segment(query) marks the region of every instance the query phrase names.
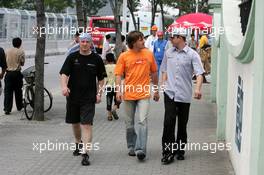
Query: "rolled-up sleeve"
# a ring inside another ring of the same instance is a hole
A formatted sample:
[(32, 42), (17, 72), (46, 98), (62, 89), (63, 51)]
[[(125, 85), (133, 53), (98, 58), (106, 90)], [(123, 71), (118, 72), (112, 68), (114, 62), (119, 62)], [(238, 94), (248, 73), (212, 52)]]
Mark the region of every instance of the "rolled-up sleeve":
[(192, 57), (192, 65), (194, 70), (194, 74), (197, 75), (201, 75), (205, 72), (200, 58), (199, 54), (195, 52)]
[(165, 52), (164, 57), (162, 61), (161, 67), (160, 68), (161, 72), (167, 72), (167, 52)]

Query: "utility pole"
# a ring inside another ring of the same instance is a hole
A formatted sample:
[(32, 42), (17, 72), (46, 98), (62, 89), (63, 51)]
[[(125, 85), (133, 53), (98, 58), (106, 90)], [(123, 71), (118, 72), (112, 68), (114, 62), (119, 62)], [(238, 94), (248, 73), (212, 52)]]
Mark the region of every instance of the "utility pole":
[(122, 22), (122, 34), (125, 35), (126, 35), (126, 31), (127, 27), (126, 28), (127, 18), (127, 0), (123, 0), (123, 12), (122, 17), (123, 15)]

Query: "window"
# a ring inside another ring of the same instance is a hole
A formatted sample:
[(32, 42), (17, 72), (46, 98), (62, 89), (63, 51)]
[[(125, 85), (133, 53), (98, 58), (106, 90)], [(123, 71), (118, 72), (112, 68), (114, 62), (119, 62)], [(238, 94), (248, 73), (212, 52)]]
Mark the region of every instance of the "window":
[(252, 3), (252, 0), (240, 0), (242, 1), (240, 5), (239, 3), (240, 10), (241, 24), (242, 32), (243, 36), (245, 35), (247, 27), (249, 17)]
[(115, 20), (111, 20), (99, 19), (93, 19), (93, 27), (106, 28), (115, 28), (114, 21)]

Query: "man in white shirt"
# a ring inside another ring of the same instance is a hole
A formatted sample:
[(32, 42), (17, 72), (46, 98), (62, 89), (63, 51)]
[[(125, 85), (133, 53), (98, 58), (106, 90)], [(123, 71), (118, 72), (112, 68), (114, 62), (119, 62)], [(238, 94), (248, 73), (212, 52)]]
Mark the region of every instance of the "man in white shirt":
[(151, 33), (152, 33), (147, 39), (145, 43), (145, 47), (149, 49), (149, 50), (153, 52), (154, 44), (154, 43), (157, 39), (157, 37), (156, 33), (158, 29), (159, 28), (155, 25), (154, 24), (151, 28)]
[(110, 47), (110, 43), (111, 35), (109, 34), (108, 33), (105, 37), (106, 39), (104, 43), (103, 42), (102, 56), (101, 56), (104, 62), (105, 62), (106, 58), (106, 56), (107, 54), (112, 52), (112, 47)]

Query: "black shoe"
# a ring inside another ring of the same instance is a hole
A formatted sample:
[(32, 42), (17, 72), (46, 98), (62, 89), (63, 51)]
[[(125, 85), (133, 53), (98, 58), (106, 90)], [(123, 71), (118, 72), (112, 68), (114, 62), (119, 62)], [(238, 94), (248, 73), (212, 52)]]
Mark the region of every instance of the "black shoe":
[(143, 160), (144, 160), (146, 156), (143, 152), (139, 152), (138, 154), (137, 152), (137, 156), (138, 160), (142, 161)]
[(136, 156), (135, 151), (132, 149), (130, 149), (128, 153), (129, 156)]
[(81, 143), (75, 143), (76, 147), (75, 145), (75, 149), (73, 153), (73, 156), (78, 156), (82, 153), (80, 153), (83, 146), (83, 144)]
[(86, 166), (90, 165), (89, 156), (87, 153), (86, 154), (82, 154), (83, 159), (82, 160), (81, 164), (84, 166)]
[(116, 120), (120, 119), (119, 118), (115, 110), (113, 110), (112, 113), (114, 119)]
[(11, 113), (9, 111), (5, 111), (5, 114), (8, 115)]
[(184, 155), (180, 154), (178, 155), (177, 156), (177, 160), (184, 160), (184, 158), (185, 160)]
[(174, 155), (172, 154), (164, 154), (161, 160), (161, 161), (163, 165), (167, 165), (173, 162), (174, 160)]

